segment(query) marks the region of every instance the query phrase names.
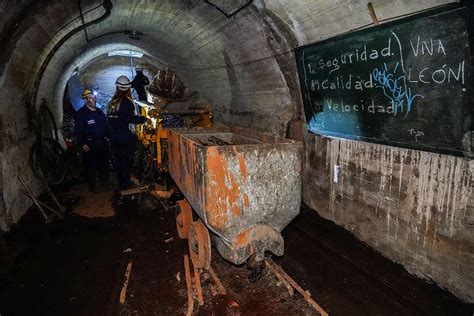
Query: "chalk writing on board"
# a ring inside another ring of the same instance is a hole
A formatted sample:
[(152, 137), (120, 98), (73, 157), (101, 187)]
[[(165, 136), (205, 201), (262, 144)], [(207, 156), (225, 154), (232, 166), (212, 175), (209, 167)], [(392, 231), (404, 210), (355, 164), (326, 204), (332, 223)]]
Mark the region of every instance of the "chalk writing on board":
[(391, 48), (392, 39), (388, 38), (387, 42), (387, 46), (379, 50), (374, 48), (370, 49), (365, 44), (361, 50), (357, 49), (345, 52), (336, 57), (327, 59), (321, 58), (315, 63), (311, 62), (307, 64), (308, 72), (311, 74), (316, 74), (320, 71), (330, 70), (328, 71), (328, 75), (329, 74), (340, 69), (343, 65), (356, 63), (359, 62), (365, 62), (377, 59), (380, 57), (389, 57), (393, 55)]
[(406, 108), (406, 113), (411, 112), (412, 105), (415, 98), (418, 97), (425, 98), (420, 94), (412, 94), (412, 90), (407, 84), (405, 74), (401, 75), (396, 74), (399, 66), (398, 61), (392, 71), (390, 71), (385, 62), (383, 69), (374, 68), (372, 75), (378, 84), (377, 87), (381, 88), (385, 96), (389, 99), (394, 115), (395, 115), (399, 112), (404, 112)]
[(361, 140), (444, 153), (464, 154), (468, 150), (461, 140), (471, 125), (471, 108), (473, 76), (472, 37), (469, 18), (474, 15), (471, 7), (452, 5), (368, 29), (346, 34), (296, 49), (296, 56), (308, 130), (317, 134)]
[[(394, 31), (390, 31), (390, 35), (383, 48), (371, 48), (366, 45), (361, 48), (345, 52), (335, 57), (324, 58), (322, 57), (315, 61), (308, 61), (305, 65), (305, 80), (308, 84), (311, 91), (352, 90), (362, 91), (377, 88), (381, 89), (388, 102), (388, 108), (384, 111), (368, 111), (372, 113), (382, 113), (394, 115), (405, 112), (405, 116), (412, 111), (417, 99), (425, 99), (424, 94), (416, 93), (410, 84), (414, 83), (427, 84), (439, 84), (455, 82), (465, 83), (465, 60), (455, 61), (450, 65), (444, 64), (438, 68), (424, 67), (415, 71), (411, 65), (406, 71), (403, 53), (404, 48), (398, 36)], [(410, 41), (411, 50), (415, 57), (438, 54), (447, 55), (447, 51), (441, 39), (433, 40), (434, 39), (422, 40), (418, 34), (416, 42)], [(345, 66), (357, 63), (377, 60), (384, 57), (383, 66), (374, 68), (365, 78), (363, 74), (354, 74), (350, 72), (337, 76), (337, 72)], [(398, 61), (390, 68), (386, 62), (396, 55)], [(393, 47), (393, 43), (398, 43), (398, 51)], [(313, 110), (321, 110), (318, 104)], [(335, 76), (330, 74), (336, 72)], [(341, 104), (346, 101), (341, 100)]]
[(324, 80), (314, 79), (310, 80), (310, 87), (312, 91), (327, 90), (352, 90), (352, 89), (361, 91), (375, 87), (374, 86), (373, 81), (372, 74), (368, 74), (366, 78), (361, 78), (361, 76), (355, 76), (349, 73), (347, 76), (338, 76), (334, 79), (324, 78)]
[(323, 102), (327, 109), (333, 112), (342, 112), (340, 113), (349, 112), (364, 112), (373, 114), (380, 113), (394, 114), (393, 107), (390, 106), (386, 107), (382, 105), (375, 104), (375, 100), (372, 99), (368, 102), (364, 102), (364, 100), (361, 100), (360, 103), (355, 104), (351, 104), (342, 100), (342, 98), (339, 102), (328, 99)]
[(416, 45), (414, 45), (413, 41), (410, 40), (410, 44), (414, 55), (416, 57), (418, 57), (418, 55), (422, 56), (426, 54), (432, 55), (435, 53), (447, 55), (443, 44), (441, 40), (439, 39), (434, 40), (431, 38), (428, 40), (421, 40), (421, 38), (418, 34), (417, 38)]
[(409, 133), (415, 137), (415, 141), (418, 142), (418, 137), (424, 136), (424, 132), (423, 131), (419, 131), (412, 128), (413, 129), (408, 130)]

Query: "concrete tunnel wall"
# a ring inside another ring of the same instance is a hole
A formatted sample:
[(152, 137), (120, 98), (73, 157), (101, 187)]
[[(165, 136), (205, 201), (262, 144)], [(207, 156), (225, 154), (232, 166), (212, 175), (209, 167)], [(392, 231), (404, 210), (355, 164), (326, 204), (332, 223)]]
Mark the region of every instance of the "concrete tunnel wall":
[[(371, 23), (366, 1), (257, 0), (230, 19), (202, 1), (115, 1), (108, 21), (88, 27), (89, 38), (97, 38), (87, 43), (83, 32), (77, 33), (59, 48), (46, 69), (40, 85), (38, 100), (44, 95), (55, 108), (56, 119), (60, 121), (62, 95), (67, 78), (77, 66), (95, 67), (94, 60), (109, 50), (132, 47), (154, 58), (156, 65), (166, 65), (175, 70), (189, 87), (200, 92), (201, 98), (212, 102), (216, 123), (242, 126), (282, 136), (303, 140), (305, 147), (303, 201), (323, 216), (344, 227), (387, 257), (402, 264), (411, 272), (441, 285), (466, 301), (474, 302), (474, 207), (472, 189), (474, 166), (473, 160), (362, 142), (324, 137), (307, 133), (303, 115), (293, 48), (332, 37)], [(31, 203), (20, 194), (16, 175), (21, 174), (38, 194), (42, 188), (32, 176), (26, 158), (34, 137), (27, 128), (27, 114), (23, 100), (33, 88), (35, 77), (44, 59), (60, 38), (81, 24), (76, 1), (31, 0), (0, 4), (2, 38), (6, 37), (5, 30), (14, 30), (5, 45), (7, 49), (3, 52), (0, 79), (0, 106), (3, 124), (0, 185), (2, 192), (0, 203), (0, 230), (7, 231), (19, 220)], [(379, 19), (384, 20), (451, 2), (443, 0), (398, 1), (374, 0), (373, 4)], [(246, 1), (217, 1), (213, 1), (229, 12), (244, 5)], [(85, 14), (86, 22), (99, 17), (105, 10), (99, 8)], [(122, 30), (136, 30), (144, 34), (140, 40), (130, 39)], [(84, 13), (96, 6), (97, 2), (86, 0), (81, 2)], [(339, 183), (331, 181), (335, 164), (340, 166)]]

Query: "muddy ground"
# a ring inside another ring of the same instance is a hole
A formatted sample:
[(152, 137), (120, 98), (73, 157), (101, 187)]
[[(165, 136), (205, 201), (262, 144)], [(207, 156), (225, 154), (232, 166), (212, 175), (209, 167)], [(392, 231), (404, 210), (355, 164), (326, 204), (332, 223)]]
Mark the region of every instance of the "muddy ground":
[[(178, 238), (175, 226), (175, 199), (162, 200), (149, 196), (142, 196), (119, 205), (112, 203), (112, 189), (99, 193), (87, 193), (83, 185), (76, 185), (60, 195), (67, 208), (67, 218), (45, 225), (34, 208), (8, 235), (0, 237), (0, 315), (185, 315), (187, 308), (187, 291), (184, 272), (183, 256), (187, 251), (187, 243)], [(449, 293), (410, 275), (400, 266), (379, 255), (341, 228), (319, 217), (316, 212), (303, 206), (300, 215), (282, 232), (285, 239), (285, 255), (274, 260), (306, 290), (310, 291), (315, 301), (331, 315), (473, 315), (474, 307), (461, 302)], [(314, 309), (298, 294), (291, 298), (287, 290), (269, 270), (265, 269), (261, 280), (256, 283), (249, 283), (247, 266), (236, 266), (224, 261), (214, 249), (212, 265), (227, 291), (227, 296), (219, 295), (216, 285), (205, 271), (201, 276), (205, 305), (194, 304), (194, 315), (317, 315)], [(123, 286), (126, 267), (131, 261), (132, 267), (124, 305), (119, 304), (119, 296)]]

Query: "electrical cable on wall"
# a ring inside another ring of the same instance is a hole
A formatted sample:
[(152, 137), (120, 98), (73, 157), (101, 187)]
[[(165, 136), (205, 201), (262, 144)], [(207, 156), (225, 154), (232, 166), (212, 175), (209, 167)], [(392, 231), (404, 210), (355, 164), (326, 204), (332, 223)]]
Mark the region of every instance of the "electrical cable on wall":
[(34, 175), (38, 178), (43, 178), (49, 184), (59, 184), (64, 180), (66, 173), (66, 165), (63, 158), (64, 151), (58, 140), (58, 128), (53, 114), (49, 108), (44, 98), (38, 110), (39, 111), (34, 113), (33, 121), (36, 138), (30, 149), (29, 156), (29, 163)]
[[(52, 37), (53, 38), (54, 38), (66, 28), (70, 25), (77, 21), (79, 19), (81, 19), (81, 16), (79, 16), (73, 19), (69, 22), (62, 26)], [(103, 6), (102, 2), (101, 4), (97, 5), (94, 7), (88, 10), (83, 12), (82, 15), (84, 16), (89, 13)]]
[(78, 0), (78, 6), (83, 27), (85, 36), (86, 38), (86, 40), (89, 44), (90, 40), (89, 39), (86, 25), (83, 10), (82, 12), (81, 0)]
[(32, 98), (34, 104), (37, 97), (40, 82), (46, 69), (46, 68), (53, 57), (63, 44), (68, 40), (74, 35), (79, 32), (83, 29), (91, 25), (97, 24), (105, 20), (110, 16), (113, 7), (112, 0), (104, 0), (102, 5), (105, 10), (102, 16), (101, 16), (96, 19), (78, 27), (72, 30), (59, 40), (50, 51), (43, 62), (37, 73), (33, 87)]
[(207, 0), (204, 1), (204, 2), (215, 8), (229, 19), (234, 16), (242, 10), (248, 6), (252, 3), (253, 3), (253, 0), (250, 0), (245, 4), (241, 7), (229, 13), (226, 12), (217, 5), (214, 4)]

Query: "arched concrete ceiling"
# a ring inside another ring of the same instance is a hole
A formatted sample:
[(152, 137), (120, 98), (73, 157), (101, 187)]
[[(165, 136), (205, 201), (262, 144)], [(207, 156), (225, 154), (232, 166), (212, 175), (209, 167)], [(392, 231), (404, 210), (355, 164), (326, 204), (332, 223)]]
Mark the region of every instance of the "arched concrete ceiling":
[[(37, 101), (44, 97), (50, 100), (55, 105), (60, 105), (63, 98), (64, 89), (69, 78), (76, 68), (85, 70), (91, 64), (95, 61), (101, 58), (109, 52), (119, 50), (130, 50), (142, 53), (148, 57), (157, 68), (163, 66), (163, 62), (148, 51), (134, 45), (136, 43), (128, 44), (125, 39), (121, 42), (114, 42), (107, 38), (103, 38), (87, 48), (80, 54), (76, 56), (70, 61), (62, 60), (62, 55), (59, 54), (53, 58), (51, 66), (48, 67), (41, 82)], [(56, 114), (61, 115), (61, 106), (55, 106)]]
[[(298, 1), (268, 0), (214, 0), (210, 1), (194, 0), (164, 0), (160, 1), (142, 0), (111, 0), (113, 6), (105, 19), (86, 28), (88, 41), (84, 31), (77, 31), (83, 23), (89, 24), (93, 21), (102, 17), (106, 11), (103, 5), (111, 1), (83, 0), (24, 0), (8, 4), (4, 0), (1, 8), (6, 12), (2, 17), (2, 38), (5, 44), (4, 52), (0, 53), (0, 86), (9, 74), (7, 89), (12, 93), (38, 90), (37, 99), (48, 96), (56, 105), (61, 99), (65, 81), (75, 68), (112, 49), (131, 47), (153, 57), (156, 61), (178, 69), (182, 77), (196, 85), (195, 89), (220, 106), (218, 111), (230, 113), (240, 122), (239, 115), (261, 118), (270, 116), (276, 111), (270, 130), (281, 134), (287, 121), (301, 112), (292, 48), (371, 24), (371, 20), (367, 10), (367, 1), (360, 0), (344, 1), (302, 0)], [(445, 0), (393, 1), (378, 0), (373, 2), (381, 18), (390, 18), (449, 2)], [(228, 18), (210, 3), (229, 13), (244, 7), (233, 18)], [(137, 39), (130, 39), (131, 31), (142, 35)], [(84, 13), (84, 23), (80, 19), (79, 2)]]
[[(217, 47), (219, 42), (214, 40), (207, 40), (207, 46), (205, 38), (218, 38), (218, 33), (208, 29), (210, 23), (206, 19), (207, 15), (193, 11), (206, 9), (212, 11), (211, 7), (201, 5), (197, 6), (187, 1), (168, 2), (164, 1), (157, 2), (145, 1), (132, 2), (126, 1), (115, 1), (110, 15), (105, 21), (87, 28), (88, 41), (83, 31), (77, 33), (61, 46), (51, 60), (43, 75), (39, 91), (38, 99), (48, 95), (55, 90), (54, 104), (63, 99), (60, 91), (63, 91), (66, 80), (75, 68), (88, 63), (93, 59), (112, 50), (125, 49), (130, 49), (142, 52), (151, 57), (162, 64), (181, 65), (192, 63), (203, 65), (209, 65), (222, 59), (222, 47)], [(104, 12), (103, 8), (99, 7), (85, 15), (86, 23), (97, 18)], [(142, 35), (138, 39), (130, 39), (128, 35), (121, 31), (132, 31)], [(227, 19), (217, 12), (216, 19), (221, 20), (225, 23)], [(48, 47), (54, 47), (53, 43), (49, 43)], [(84, 11), (90, 10), (88, 7), (84, 7)]]
[[(94, 59), (88, 63), (78, 68), (78, 78), (82, 86), (91, 88), (97, 93), (96, 97), (100, 108), (107, 105), (116, 90), (115, 82), (118, 76), (125, 75), (131, 79), (136, 75), (135, 67), (139, 65), (143, 68), (143, 72), (151, 81), (157, 73), (159, 69), (163, 69), (164, 65), (158, 62), (144, 53), (142, 57), (118, 56), (111, 56), (104, 54)], [(79, 82), (73, 80), (68, 87), (69, 91), (74, 90), (74, 93), (78, 93), (77, 86), (73, 86)], [(72, 99), (77, 107), (77, 103), (83, 104), (83, 102), (76, 99), (77, 95), (73, 94)], [(132, 94), (137, 97), (135, 90)]]

